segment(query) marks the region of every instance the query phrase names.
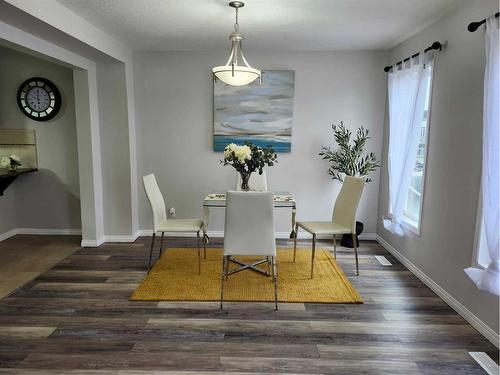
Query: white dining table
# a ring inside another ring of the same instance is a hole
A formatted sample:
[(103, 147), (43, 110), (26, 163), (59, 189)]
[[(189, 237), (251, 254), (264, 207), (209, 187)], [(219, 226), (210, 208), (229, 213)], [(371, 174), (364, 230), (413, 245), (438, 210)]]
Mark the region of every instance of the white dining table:
[[(208, 242), (209, 238), (207, 234), (209, 221), (210, 209), (215, 208), (226, 208), (226, 192), (212, 192), (207, 194), (203, 201), (203, 237), (205, 242)], [(296, 212), (296, 201), (292, 194), (286, 191), (277, 191), (273, 192), (274, 198), (274, 208), (286, 208), (291, 209), (291, 231), (290, 238), (294, 238), (295, 234)]]

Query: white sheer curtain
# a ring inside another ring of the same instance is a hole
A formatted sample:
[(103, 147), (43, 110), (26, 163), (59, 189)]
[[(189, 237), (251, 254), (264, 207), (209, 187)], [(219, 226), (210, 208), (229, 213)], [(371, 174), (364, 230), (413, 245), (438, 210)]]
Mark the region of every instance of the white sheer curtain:
[(499, 88), (500, 83), (499, 76), (499, 42), (499, 27), (498, 18), (490, 17), (486, 23), (486, 64), (484, 84), (483, 129), (482, 194), (482, 213), (487, 247), (491, 262), (485, 270), (473, 267), (464, 270), (474, 282), (479, 289), (499, 295), (499, 270), (500, 244), (499, 240), (500, 224), (500, 204), (499, 197), (500, 173), (499, 151), (500, 147)]
[(401, 224), (408, 191), (416, 161), (417, 150), (419, 141), (421, 124), (424, 118), (425, 100), (429, 82), (428, 75), (432, 69), (426, 69), (432, 61), (426, 62), (422, 52), (417, 59), (411, 59), (408, 65), (399, 70), (394, 66), (388, 77), (389, 115), (389, 140), (388, 161), (389, 183), (389, 219), (384, 220), (384, 227), (388, 230), (401, 236), (404, 234)]

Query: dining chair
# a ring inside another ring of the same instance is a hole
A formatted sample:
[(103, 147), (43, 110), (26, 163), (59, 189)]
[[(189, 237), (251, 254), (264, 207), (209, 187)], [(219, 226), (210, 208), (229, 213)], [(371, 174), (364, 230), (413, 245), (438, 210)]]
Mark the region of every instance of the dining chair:
[[(198, 263), (198, 274), (201, 273), (200, 246), (200, 232), (203, 228), (203, 221), (200, 219), (167, 219), (165, 201), (159, 188), (154, 174), (149, 174), (143, 177), (143, 183), (145, 191), (151, 206), (153, 217), (153, 234), (151, 244), (148, 268), (148, 273), (151, 268), (151, 263), (156, 234), (161, 233), (160, 247), (159, 252), (159, 258), (161, 257), (163, 249), (163, 244), (165, 233), (179, 232), (196, 233), (197, 237)], [(204, 252), (206, 257), (206, 245), (204, 241)]]
[[(275, 304), (275, 309), (278, 310), (276, 249), (274, 221), (273, 192), (248, 192), (228, 191), (226, 197), (226, 206), (224, 240), (224, 251), (221, 278), (221, 299), (220, 308), (223, 309), (224, 291), (224, 285), (230, 275), (246, 270), (259, 273), (267, 277), (271, 276), (274, 284)], [(255, 256), (261, 259), (252, 263), (245, 263), (237, 259), (236, 256)], [(259, 264), (267, 264), (267, 272), (259, 268)], [(238, 268), (230, 270), (230, 263), (238, 264)]]
[[(264, 169), (262, 174), (259, 174), (258, 171), (252, 173), (249, 180), (249, 185), (251, 190), (258, 191), (267, 191), (267, 181), (266, 170)], [(237, 191), (241, 191), (241, 178), (240, 173), (237, 172), (236, 175), (237, 176), (236, 181), (236, 189)]]
[(302, 228), (313, 235), (312, 236), (311, 278), (313, 278), (316, 241), (317, 235), (332, 235), (334, 244), (334, 257), (336, 260), (336, 235), (352, 234), (355, 257), (356, 269), (356, 275), (359, 275), (359, 270), (355, 224), (356, 214), (364, 187), (364, 181), (362, 178), (346, 176), (339, 194), (335, 202), (331, 221), (298, 221), (295, 228), (293, 261), (295, 262), (297, 243), (298, 228)]

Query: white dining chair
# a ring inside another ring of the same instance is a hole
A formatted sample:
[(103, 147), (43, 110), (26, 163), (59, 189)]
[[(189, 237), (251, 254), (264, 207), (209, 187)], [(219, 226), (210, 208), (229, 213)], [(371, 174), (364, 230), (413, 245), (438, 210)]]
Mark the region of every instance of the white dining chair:
[[(224, 284), (230, 275), (246, 270), (259, 273), (267, 277), (271, 276), (274, 284), (275, 293), (275, 309), (278, 310), (276, 249), (275, 238), (273, 192), (246, 192), (228, 191), (226, 197), (226, 206), (224, 240), (224, 252), (221, 277), (221, 301), (220, 306), (222, 310), (224, 297)], [(263, 258), (253, 263), (245, 263), (237, 259), (236, 256), (255, 256)], [(258, 265), (267, 263), (267, 272), (259, 268)], [(238, 264), (238, 268), (230, 270), (230, 263)]]
[(345, 176), (341, 190), (335, 202), (331, 221), (299, 221), (296, 223), (294, 240), (294, 252), (293, 259), (295, 263), (298, 228), (302, 228), (312, 234), (311, 278), (313, 279), (316, 240), (316, 235), (332, 235), (334, 244), (334, 256), (336, 260), (336, 236), (344, 234), (352, 234), (356, 266), (356, 275), (359, 275), (359, 269), (355, 226), (356, 214), (364, 187), (364, 179), (350, 176)]
[[(159, 258), (162, 254), (164, 237), (165, 233), (179, 232), (196, 233), (197, 237), (198, 263), (198, 274), (201, 273), (200, 246), (200, 232), (203, 228), (203, 221), (200, 219), (167, 219), (165, 201), (159, 188), (154, 174), (149, 174), (143, 177), (143, 183), (145, 191), (151, 206), (153, 217), (153, 234), (151, 244), (148, 268), (148, 273), (151, 268), (151, 263), (156, 234), (161, 232), (161, 239), (160, 243)], [(205, 257), (206, 255), (206, 245), (203, 240), (204, 246)]]
[[(264, 169), (262, 174), (259, 174), (258, 171), (254, 172), (250, 175), (249, 184), (250, 189), (256, 191), (267, 191), (267, 181), (266, 170)], [(241, 178), (240, 173), (236, 172), (236, 191), (241, 191)]]

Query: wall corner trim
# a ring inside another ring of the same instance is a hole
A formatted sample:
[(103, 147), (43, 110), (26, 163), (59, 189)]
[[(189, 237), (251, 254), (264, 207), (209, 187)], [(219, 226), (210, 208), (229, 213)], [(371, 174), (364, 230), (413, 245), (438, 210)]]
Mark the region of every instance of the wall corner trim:
[(7, 232), (0, 234), (0, 242), (12, 237), (18, 234), (18, 229), (16, 228), (13, 229)]
[(421, 281), (440, 297), (446, 303), (476, 329), (496, 347), (498, 348), (500, 336), (456, 299), (421, 270), (414, 264), (379, 235), (377, 233), (376, 238), (377, 242), (396, 258)]

